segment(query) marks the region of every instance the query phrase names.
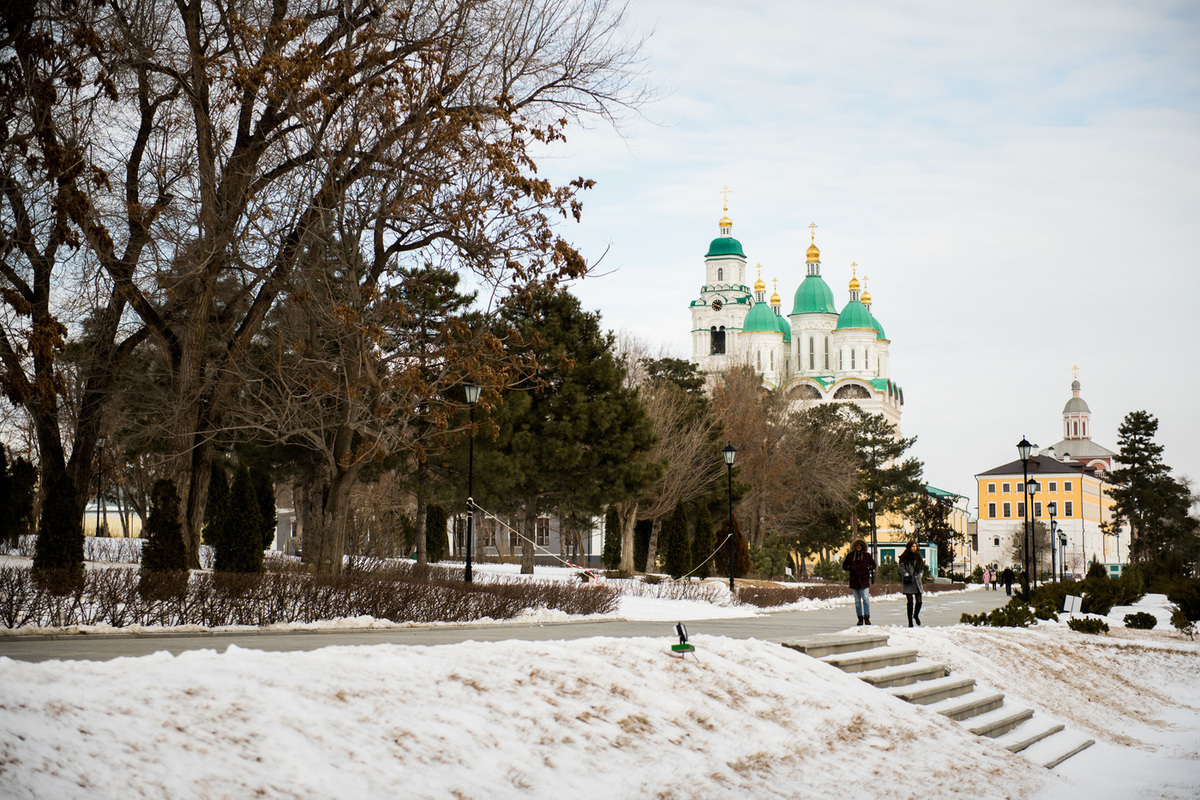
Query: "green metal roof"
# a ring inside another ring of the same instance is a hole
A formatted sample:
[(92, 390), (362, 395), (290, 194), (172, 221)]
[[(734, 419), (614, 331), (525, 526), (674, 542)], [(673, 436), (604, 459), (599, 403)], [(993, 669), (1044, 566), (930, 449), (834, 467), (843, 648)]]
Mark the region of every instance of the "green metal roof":
[(742, 333), (759, 332), (768, 332), (781, 333), (776, 323), (777, 318), (769, 304), (762, 302), (755, 304), (747, 314), (744, 321), (742, 329)]
[(744, 259), (746, 258), (741, 243), (735, 238), (722, 236), (712, 240), (705, 258), (736, 255)]
[(868, 313), (870, 316), (873, 326), (878, 333), (877, 338), (879, 340), (886, 340), (887, 338), (881, 325), (868, 308)]
[(884, 378), (868, 379), (868, 382), (878, 391), (882, 393), (888, 393), (889, 380)]
[(784, 342), (790, 343), (791, 339), (791, 324), (781, 315), (777, 315), (773, 313), (776, 321), (777, 328), (783, 335)]
[(819, 275), (809, 275), (802, 282), (795, 292), (792, 314), (811, 313), (838, 313), (833, 294), (830, 288)]
[(930, 485), (926, 484), (925, 488), (928, 494), (934, 497), (954, 500), (958, 499), (963, 496), (946, 490), (939, 489)]
[(839, 316), (835, 330), (848, 329), (867, 329), (876, 330), (874, 321), (868, 309), (860, 301), (852, 300), (844, 307)]

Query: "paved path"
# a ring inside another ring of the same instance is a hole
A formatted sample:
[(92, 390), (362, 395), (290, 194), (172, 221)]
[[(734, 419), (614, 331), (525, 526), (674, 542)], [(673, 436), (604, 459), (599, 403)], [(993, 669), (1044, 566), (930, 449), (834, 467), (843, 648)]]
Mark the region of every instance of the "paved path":
[[(467, 641), (530, 640), (557, 640), (596, 637), (673, 637), (674, 621), (639, 621), (605, 620), (543, 624), (508, 624), (469, 626), (434, 626), (394, 629), (175, 634), (171, 633), (0, 637), (0, 656), (32, 662), (56, 659), (104, 660), (167, 651), (175, 654), (194, 649), (224, 650), (229, 646), (274, 651), (314, 650), (322, 647), (382, 644), (437, 645)], [(704, 634), (778, 641), (810, 634), (843, 630), (856, 622), (853, 605), (830, 609), (776, 612), (749, 618), (686, 621), (690, 635)], [(1009, 599), (1004, 592), (976, 591), (926, 595), (921, 621), (928, 626), (955, 625), (963, 612), (976, 613), (1002, 605)], [(897, 600), (872, 600), (872, 622), (881, 625), (907, 625), (905, 601)]]

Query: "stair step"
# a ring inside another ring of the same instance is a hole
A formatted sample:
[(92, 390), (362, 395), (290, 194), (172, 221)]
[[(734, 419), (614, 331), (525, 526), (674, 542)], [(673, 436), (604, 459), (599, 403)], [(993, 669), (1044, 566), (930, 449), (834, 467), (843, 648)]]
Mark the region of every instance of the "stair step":
[(1013, 753), (1018, 753), (1046, 738), (1064, 730), (1064, 725), (1044, 719), (1031, 719), (1028, 723), (1020, 726), (996, 738), (996, 743)]
[(1013, 730), (1027, 721), (1034, 715), (1032, 709), (1001, 706), (1000, 708), (977, 716), (971, 719), (967, 730), (976, 735), (991, 738), (995, 738)]
[(852, 652), (825, 656), (822, 660), (849, 673), (857, 673), (886, 667), (912, 663), (917, 659), (917, 650), (894, 647), (880, 647), (864, 652)]
[(944, 677), (950, 672), (943, 664), (917, 661), (911, 664), (883, 668), (867, 672), (858, 673), (859, 678), (876, 688), (888, 688), (908, 685), (922, 681), (926, 681)]
[(783, 646), (796, 650), (817, 658), (841, 653), (862, 651), (887, 646), (888, 634), (877, 633), (853, 632), (853, 633), (818, 634), (787, 642), (782, 642)]
[(1076, 732), (1065, 732), (1065, 731), (1045, 738), (1022, 751), (1021, 755), (1033, 762), (1040, 764), (1048, 769), (1052, 769), (1095, 743), (1095, 740)]
[(953, 720), (960, 721), (974, 717), (1000, 707), (1004, 701), (1004, 694), (999, 692), (977, 690), (969, 694), (940, 701), (927, 706), (931, 710), (935, 711)]
[(949, 676), (910, 685), (887, 689), (889, 693), (896, 697), (918, 705), (928, 705), (949, 698), (957, 697), (973, 691), (976, 682), (973, 678), (957, 676)]

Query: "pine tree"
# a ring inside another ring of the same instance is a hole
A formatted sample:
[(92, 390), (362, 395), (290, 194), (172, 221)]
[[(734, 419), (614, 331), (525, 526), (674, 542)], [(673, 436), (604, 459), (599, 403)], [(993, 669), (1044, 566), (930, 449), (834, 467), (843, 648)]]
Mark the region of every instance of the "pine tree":
[(429, 563), (440, 561), (446, 558), (449, 546), (448, 537), (448, 523), (446, 510), (438, 504), (431, 504), (427, 507), (426, 518), (426, 544)]
[(717, 539), (720, 543), (717, 555), (714, 560), (714, 568), (717, 575), (729, 576), (729, 548), (733, 546), (733, 559), (734, 577), (744, 577), (748, 575), (752, 565), (747, 543), (735, 516), (733, 520), (733, 536), (731, 541), (728, 536), (729, 526), (728, 517), (723, 521), (717, 531)]
[(238, 466), (229, 493), (228, 511), (219, 544), (216, 548), (214, 572), (255, 573), (263, 572), (262, 521), (258, 500), (248, 471), (245, 466)]
[(690, 550), (687, 531), (688, 527), (687, 515), (683, 503), (679, 502), (663, 524), (661, 551), (665, 571), (675, 579), (679, 579), (690, 570)]
[[(1185, 564), (1195, 560), (1200, 548), (1196, 533), (1198, 522), (1190, 515), (1191, 497), (1187, 486), (1171, 477), (1170, 469), (1161, 459), (1163, 447), (1154, 441), (1159, 421), (1146, 411), (1135, 411), (1126, 415), (1118, 431), (1119, 457), (1120, 467), (1110, 472), (1109, 478), (1115, 485), (1111, 492), (1114, 515), (1125, 518), (1132, 528), (1130, 553), (1131, 560), (1172, 565), (1166, 572), (1181, 573), (1185, 568)], [(1160, 571), (1156, 566), (1151, 572)]]
[(251, 476), (263, 523), (262, 530), (263, 549), (271, 549), (275, 541), (278, 522), (275, 495), (275, 487), (268, 471), (260, 467), (256, 467), (251, 470)]
[(75, 487), (68, 477), (63, 473), (49, 486), (43, 502), (33, 564), (35, 575), (40, 575), (39, 582), (54, 591), (65, 593), (71, 591), (84, 577), (84, 536), (81, 519), (73, 510), (76, 506), (74, 501)]
[(11, 465), (9, 471), (11, 477), (9, 513), (13, 516), (9, 522), (15, 536), (27, 535), (34, 532), (34, 506), (38, 481), (38, 470), (32, 463), (22, 457), (18, 457)]
[(702, 579), (710, 576), (713, 572), (713, 560), (710, 556), (716, 548), (716, 539), (710, 510), (707, 503), (698, 503), (696, 514), (695, 532), (691, 549), (693, 566), (697, 568), (693, 574)]
[(606, 570), (616, 570), (619, 566), (621, 550), (621, 527), (619, 515), (614, 507), (610, 507), (605, 514), (605, 531), (602, 555), (602, 564)]
[(229, 507), (229, 487), (225, 469), (214, 460), (211, 469), (209, 490), (204, 513), (204, 526), (203, 535), (204, 543), (216, 549), (224, 547), (224, 536)]
[(159, 479), (153, 486), (151, 500), (152, 504), (146, 527), (146, 540), (143, 546), (141, 565), (144, 571), (158, 572), (186, 570), (187, 563), (182, 534), (179, 507), (180, 502), (174, 482), (168, 479)]

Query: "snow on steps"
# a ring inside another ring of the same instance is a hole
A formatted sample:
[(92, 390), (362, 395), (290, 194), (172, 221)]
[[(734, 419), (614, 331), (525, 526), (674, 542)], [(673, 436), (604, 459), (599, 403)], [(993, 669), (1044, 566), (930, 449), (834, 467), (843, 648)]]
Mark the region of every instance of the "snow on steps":
[(920, 661), (916, 650), (887, 646), (888, 636), (882, 633), (853, 631), (834, 634), (819, 634), (783, 644), (788, 647), (815, 657), (899, 698), (961, 722), (975, 735), (993, 739), (998, 745), (1051, 769), (1093, 744), (1094, 740), (1077, 733), (1064, 731), (1064, 726), (1039, 717), (1030, 709), (1006, 706), (1003, 693), (976, 687), (974, 679), (950, 676), (945, 665)]

